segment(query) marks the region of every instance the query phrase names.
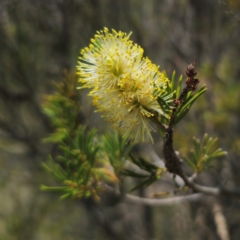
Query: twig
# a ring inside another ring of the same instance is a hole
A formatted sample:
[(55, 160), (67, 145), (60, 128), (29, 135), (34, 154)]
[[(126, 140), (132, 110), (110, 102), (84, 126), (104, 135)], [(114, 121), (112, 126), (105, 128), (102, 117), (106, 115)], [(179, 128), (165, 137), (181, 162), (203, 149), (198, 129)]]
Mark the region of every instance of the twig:
[(136, 196), (129, 194), (127, 194), (123, 196), (120, 192), (120, 191), (106, 184), (102, 185), (102, 187), (105, 191), (111, 194), (115, 197), (119, 198), (119, 200), (125, 201), (130, 203), (146, 205), (153, 206), (164, 206), (182, 203), (185, 202), (199, 201), (204, 195), (201, 193), (195, 193), (190, 195), (173, 197), (169, 198), (159, 199), (148, 198), (144, 198)]
[(179, 177), (182, 177), (186, 185), (190, 187), (192, 189), (197, 192), (203, 193), (209, 195), (217, 196), (217, 197), (221, 196), (225, 196), (240, 197), (240, 190), (236, 189), (224, 188), (218, 188), (202, 186), (193, 182), (192, 180), (185, 175), (183, 173), (183, 175)]
[(190, 180), (188, 181), (193, 181), (197, 178), (198, 174), (196, 173), (194, 173), (191, 177), (187, 178)]
[(195, 71), (196, 61), (193, 63), (188, 65), (186, 71), (187, 78), (186, 81), (186, 86), (182, 91), (182, 92), (178, 98), (174, 99), (173, 103), (173, 107), (171, 115), (169, 122), (168, 127), (164, 129), (165, 133), (163, 149), (164, 156), (166, 168), (168, 169), (168, 171), (176, 175), (183, 176), (183, 172), (180, 159), (176, 154), (176, 153), (173, 147), (173, 126), (175, 121), (176, 113), (176, 112), (178, 108), (183, 102), (188, 92), (194, 91), (199, 81), (200, 80), (194, 78), (197, 74)]
[(135, 196), (128, 194), (125, 197), (126, 202), (134, 203), (139, 204), (153, 206), (165, 206), (169, 205), (178, 204), (185, 202), (199, 201), (203, 196), (204, 195), (200, 193), (196, 193), (194, 194), (183, 196), (174, 197), (162, 199), (140, 198), (142, 197)]
[(227, 224), (226, 219), (223, 213), (221, 205), (217, 202), (217, 201), (213, 203), (213, 207), (212, 211), (218, 235), (221, 240), (228, 240), (230, 239)]

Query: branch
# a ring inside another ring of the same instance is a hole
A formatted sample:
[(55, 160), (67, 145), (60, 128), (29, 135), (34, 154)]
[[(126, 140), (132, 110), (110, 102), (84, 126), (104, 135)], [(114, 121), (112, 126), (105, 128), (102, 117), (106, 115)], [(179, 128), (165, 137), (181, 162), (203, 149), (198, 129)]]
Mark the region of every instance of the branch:
[(188, 93), (195, 90), (197, 85), (200, 81), (194, 77), (198, 74), (195, 72), (196, 61), (193, 63), (188, 65), (186, 71), (187, 78), (186, 81), (186, 86), (182, 91), (179, 97), (175, 99), (174, 98), (172, 112), (170, 118), (167, 128), (163, 129), (165, 130), (165, 134), (163, 148), (164, 158), (166, 167), (168, 171), (176, 175), (180, 176), (184, 175), (181, 164), (181, 161), (179, 157), (176, 153), (173, 147), (173, 126), (175, 121), (176, 113), (176, 112), (178, 108), (183, 102), (184, 98), (186, 97)]
[(129, 203), (145, 205), (152, 206), (165, 206), (169, 205), (178, 204), (185, 202), (189, 202), (198, 201), (204, 196), (202, 193), (195, 193), (190, 195), (173, 197), (169, 198), (159, 199), (148, 198), (144, 198), (137, 196), (136, 196), (129, 194), (124, 194), (126, 195), (121, 194), (118, 190), (106, 184), (103, 184), (102, 187), (104, 190), (106, 192), (111, 194), (115, 197), (119, 199), (120, 200), (115, 202), (118, 202), (122, 200), (123, 202), (124, 200)]
[(184, 196), (173, 197), (171, 198), (159, 199), (141, 198), (142, 197), (135, 196), (128, 194), (125, 197), (126, 202), (137, 204), (147, 205), (152, 206), (165, 206), (169, 205), (178, 204), (185, 202), (189, 202), (198, 201), (203, 197), (203, 194), (199, 193), (197, 193), (193, 194)]
[(214, 202), (213, 205), (212, 213), (213, 213), (214, 220), (217, 230), (218, 235), (221, 240), (228, 240), (230, 239), (226, 219), (223, 213), (221, 205), (217, 202)]
[(218, 196), (216, 197), (223, 196), (240, 197), (240, 190), (236, 189), (222, 188), (224, 187), (218, 188), (202, 186), (193, 182), (191, 178), (189, 178), (185, 175), (184, 174), (180, 176), (184, 180), (185, 184), (195, 191), (201, 193), (203, 193), (209, 195)]

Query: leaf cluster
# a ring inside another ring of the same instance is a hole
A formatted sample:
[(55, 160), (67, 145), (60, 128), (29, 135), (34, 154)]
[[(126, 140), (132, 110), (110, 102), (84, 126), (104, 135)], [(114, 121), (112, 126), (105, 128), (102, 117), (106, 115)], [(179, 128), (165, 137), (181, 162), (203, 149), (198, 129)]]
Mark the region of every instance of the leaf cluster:
[(98, 199), (97, 193), (99, 189), (99, 184), (105, 176), (109, 176), (107, 169), (105, 171), (104, 165), (98, 157), (98, 155), (100, 148), (98, 141), (97, 142), (96, 130), (93, 129), (88, 132), (86, 131), (86, 127), (81, 126), (76, 132), (76, 137), (72, 140), (69, 136), (69, 141), (65, 140), (60, 142), (59, 145), (60, 152), (55, 161), (50, 155), (49, 159), (48, 164), (44, 163), (43, 164), (44, 169), (53, 175), (57, 179), (61, 182), (63, 186), (52, 187), (42, 186), (41, 189), (49, 191), (60, 192), (62, 193), (61, 199), (70, 198), (74, 197), (79, 198), (92, 196)]
[(130, 152), (134, 145), (130, 143), (128, 143), (126, 139), (121, 137), (119, 133), (117, 131), (113, 131), (111, 132), (106, 134), (102, 136), (102, 146), (105, 152), (106, 153), (111, 165), (113, 168), (115, 174), (119, 177), (121, 173), (124, 168), (126, 161), (130, 153)]
[(193, 138), (194, 147), (191, 151), (191, 156), (190, 158), (186, 157), (185, 158), (186, 163), (197, 173), (201, 172), (204, 170), (209, 168), (213, 160), (218, 158), (221, 157), (226, 156), (227, 152), (224, 151), (220, 148), (216, 148), (216, 145), (219, 139), (210, 137), (209, 138), (208, 134), (205, 134), (201, 142), (198, 138)]
[[(43, 110), (49, 118), (54, 128), (54, 132), (42, 141), (56, 144), (58, 148), (58, 152), (55, 157), (49, 156), (47, 163), (42, 164), (45, 170), (53, 175), (60, 182), (60, 186), (55, 186), (51, 187), (43, 185), (41, 187), (42, 190), (62, 193), (61, 199), (76, 197), (79, 198), (92, 196), (96, 199), (98, 199), (97, 191), (102, 190), (100, 186), (102, 181), (106, 181), (117, 182), (118, 180), (114, 173), (110, 169), (104, 148), (107, 149), (107, 145), (102, 145), (95, 129), (90, 130), (83, 124), (81, 124), (82, 120), (78, 117), (83, 115), (80, 108), (80, 91), (76, 91), (77, 81), (76, 75), (65, 73), (64, 79), (58, 84), (54, 84), (57, 90), (52, 96), (47, 96), (43, 105)], [(110, 135), (108, 137), (110, 140), (114, 138)]]
[[(183, 76), (181, 75), (177, 81), (176, 78), (176, 73), (177, 72), (173, 71), (171, 79), (168, 83), (164, 93), (158, 96), (157, 101), (163, 111), (167, 116), (171, 116), (174, 108), (174, 120), (173, 125), (175, 125), (181, 121), (186, 115), (192, 106), (195, 101), (207, 90), (206, 86), (204, 85), (196, 92), (190, 91), (181, 99), (181, 103), (175, 110), (175, 107), (173, 103), (175, 99), (177, 99), (181, 96), (182, 88)], [(163, 123), (168, 125), (169, 123), (170, 117), (167, 118), (162, 115), (160, 121)]]
[(142, 187), (145, 187), (150, 185), (154, 182), (159, 179), (163, 176), (163, 174), (167, 172), (167, 169), (165, 168), (160, 168), (155, 165), (154, 164), (147, 161), (143, 158), (142, 157), (136, 158), (131, 154), (130, 155), (131, 159), (134, 164), (144, 171), (139, 172), (128, 169), (124, 169), (122, 172), (123, 175), (141, 179), (143, 179), (143, 181), (139, 184), (130, 190), (133, 191)]
[(80, 107), (80, 95), (79, 91), (76, 91), (77, 84), (77, 77), (75, 73), (69, 73), (65, 71), (63, 79), (58, 83), (53, 83), (56, 90), (54, 94), (46, 96), (42, 105), (43, 112), (48, 116), (50, 121), (52, 125), (55, 129), (55, 131), (42, 141), (47, 142), (58, 142), (66, 138), (69, 133), (71, 136), (77, 126), (79, 119), (79, 114), (81, 110)]

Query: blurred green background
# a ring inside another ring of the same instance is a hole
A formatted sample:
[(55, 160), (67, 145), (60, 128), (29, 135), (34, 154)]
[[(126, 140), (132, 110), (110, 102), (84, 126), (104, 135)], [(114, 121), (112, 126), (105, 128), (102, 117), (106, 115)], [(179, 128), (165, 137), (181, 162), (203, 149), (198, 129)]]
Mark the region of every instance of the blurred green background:
[[(58, 195), (38, 191), (40, 184), (58, 184), (41, 168), (41, 162), (45, 160), (48, 154), (57, 150), (53, 146), (41, 144), (41, 139), (47, 136), (53, 129), (47, 117), (42, 113), (41, 106), (45, 95), (53, 92), (52, 82), (60, 82), (64, 69), (74, 73), (80, 49), (88, 45), (96, 30), (106, 27), (127, 32), (133, 31), (131, 39), (143, 47), (147, 56), (170, 76), (175, 69), (178, 75), (184, 74), (187, 64), (197, 60), (197, 77), (207, 85), (208, 90), (195, 105), (188, 115), (175, 130), (175, 146), (183, 156), (188, 153), (192, 146), (192, 136), (202, 137), (205, 132), (219, 138), (222, 148), (229, 152), (228, 157), (215, 163), (215, 168), (207, 171), (202, 180), (204, 184), (212, 186), (225, 185), (239, 187), (240, 179), (239, 171), (240, 167), (240, 106), (240, 0), (217, 1), (201, 0), (79, 0), (0, 0), (0, 240), (43, 240), (127, 239), (131, 240), (154, 239), (220, 239), (213, 206), (217, 201), (225, 218), (230, 239), (240, 240), (240, 204), (238, 200), (225, 198), (214, 201), (206, 197), (199, 202), (166, 207), (150, 207), (123, 203), (112, 206), (106, 199), (101, 205), (88, 200), (59, 201)], [(83, 108), (90, 125), (98, 128), (100, 132), (109, 128), (92, 109), (88, 98), (83, 99)], [(161, 139), (155, 134), (156, 139), (154, 148), (161, 157)], [(137, 194), (144, 196), (149, 193), (142, 189)], [(157, 183), (148, 190), (153, 193), (157, 187)]]

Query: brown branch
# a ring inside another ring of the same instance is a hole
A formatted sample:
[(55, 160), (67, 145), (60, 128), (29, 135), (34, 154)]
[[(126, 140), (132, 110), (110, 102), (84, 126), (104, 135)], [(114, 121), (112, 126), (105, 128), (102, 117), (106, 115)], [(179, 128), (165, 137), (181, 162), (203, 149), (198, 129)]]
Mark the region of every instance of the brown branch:
[(183, 169), (182, 171), (181, 161), (177, 155), (173, 147), (173, 130), (172, 128), (168, 128), (165, 133), (163, 149), (165, 164), (166, 167), (170, 173), (181, 176), (183, 175)]
[(176, 175), (178, 175), (182, 177), (184, 175), (182, 169), (181, 162), (175, 151), (173, 147), (173, 125), (175, 120), (176, 114), (176, 112), (178, 108), (182, 103), (188, 92), (196, 90), (196, 86), (199, 82), (199, 80), (194, 78), (197, 74), (195, 71), (196, 61), (193, 63), (188, 65), (186, 71), (187, 78), (186, 81), (186, 86), (183, 90), (179, 97), (173, 101), (173, 107), (171, 116), (169, 122), (169, 124), (167, 128), (165, 128), (165, 135), (163, 149), (164, 156), (166, 168), (168, 169), (168, 171)]

